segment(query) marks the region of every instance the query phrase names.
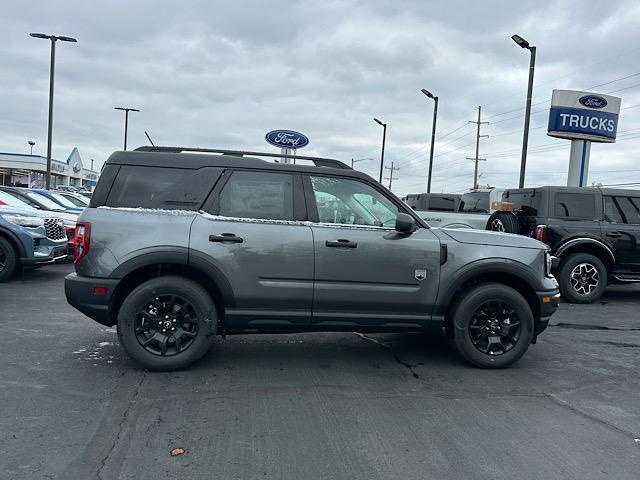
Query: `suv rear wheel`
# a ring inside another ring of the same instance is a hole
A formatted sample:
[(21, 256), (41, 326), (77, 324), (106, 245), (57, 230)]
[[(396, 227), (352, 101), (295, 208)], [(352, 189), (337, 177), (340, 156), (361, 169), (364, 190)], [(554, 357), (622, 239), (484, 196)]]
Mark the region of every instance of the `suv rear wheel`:
[(136, 287), (125, 299), (121, 306), (118, 316), (118, 336), (123, 347), (133, 359), (149, 370), (167, 371), (185, 368), (201, 358), (210, 348), (215, 339), (218, 315), (213, 300), (204, 288), (192, 280), (177, 276), (166, 276), (152, 279)]
[(11, 243), (4, 238), (0, 237), (0, 282), (7, 280), (14, 274), (17, 266), (17, 254)]
[(475, 286), (460, 299), (452, 315), (454, 334), (454, 344), (457, 350), (469, 363), (482, 368), (506, 368), (521, 358), (528, 348), (532, 340), (534, 321), (530, 306), (524, 297), (514, 289), (503, 284), (488, 283)]
[(563, 260), (558, 273), (558, 279), (561, 292), (564, 298), (571, 303), (591, 303), (598, 300), (602, 296), (607, 285), (607, 281), (608, 275), (606, 267), (602, 261), (594, 255), (583, 253), (576, 253), (568, 256)]

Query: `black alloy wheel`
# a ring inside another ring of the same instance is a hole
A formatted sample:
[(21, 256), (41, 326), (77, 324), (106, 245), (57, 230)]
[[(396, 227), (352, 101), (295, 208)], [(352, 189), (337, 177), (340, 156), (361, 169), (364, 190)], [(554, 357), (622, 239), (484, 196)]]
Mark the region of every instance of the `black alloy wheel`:
[(166, 356), (172, 356), (187, 350), (193, 343), (198, 331), (198, 318), (192, 305), (185, 299), (177, 295), (163, 295), (152, 297), (138, 314), (135, 323), (135, 332), (137, 340), (146, 351), (155, 355)]
[(490, 355), (501, 355), (511, 350), (517, 343), (520, 337), (521, 331), (521, 325), (517, 314), (512, 306), (502, 301), (497, 300), (484, 303), (476, 309), (469, 324), (469, 333), (472, 343), (480, 352)]

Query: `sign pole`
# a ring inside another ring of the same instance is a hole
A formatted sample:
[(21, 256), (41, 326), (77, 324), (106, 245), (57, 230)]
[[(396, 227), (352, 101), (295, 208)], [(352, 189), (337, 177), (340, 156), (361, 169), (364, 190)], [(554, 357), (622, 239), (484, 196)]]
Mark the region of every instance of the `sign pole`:
[(585, 140), (576, 139), (571, 140), (570, 161), (567, 182), (567, 186), (572, 187), (584, 187), (587, 183), (590, 155), (591, 141)]

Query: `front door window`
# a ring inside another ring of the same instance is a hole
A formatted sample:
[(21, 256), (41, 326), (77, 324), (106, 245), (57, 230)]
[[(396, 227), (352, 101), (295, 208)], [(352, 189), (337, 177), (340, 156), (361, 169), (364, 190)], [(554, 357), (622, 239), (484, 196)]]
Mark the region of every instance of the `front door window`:
[(396, 205), (375, 189), (366, 183), (350, 179), (319, 176), (310, 176), (311, 182), (317, 206), (319, 221), (325, 223), (393, 228), (399, 211)]

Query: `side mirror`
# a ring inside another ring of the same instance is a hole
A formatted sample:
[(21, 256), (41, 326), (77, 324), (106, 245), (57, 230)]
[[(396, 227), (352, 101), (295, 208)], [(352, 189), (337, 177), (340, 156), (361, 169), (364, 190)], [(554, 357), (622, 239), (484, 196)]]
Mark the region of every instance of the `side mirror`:
[(395, 229), (397, 232), (404, 233), (411, 233), (415, 231), (416, 225), (414, 218), (407, 214), (402, 213), (398, 213), (396, 218)]

